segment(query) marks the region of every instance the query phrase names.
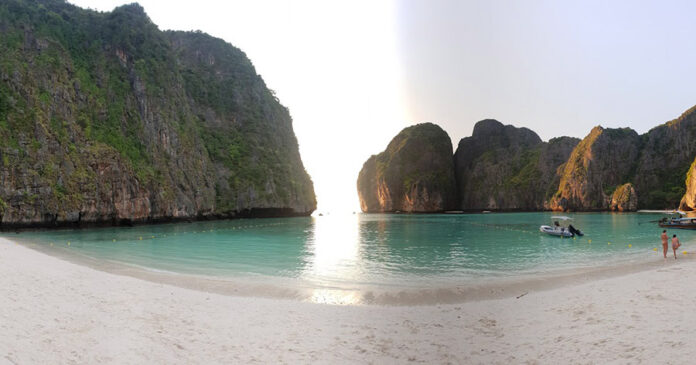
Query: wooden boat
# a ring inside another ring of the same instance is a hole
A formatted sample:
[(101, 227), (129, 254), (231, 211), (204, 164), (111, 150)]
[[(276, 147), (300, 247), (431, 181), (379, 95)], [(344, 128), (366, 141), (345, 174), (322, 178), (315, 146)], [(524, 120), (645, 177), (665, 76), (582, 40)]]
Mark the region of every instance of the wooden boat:
[(680, 229), (692, 229), (696, 230), (696, 217), (686, 217), (686, 213), (679, 211), (677, 211), (671, 214), (679, 214), (680, 216), (679, 218), (671, 217), (669, 218), (665, 217), (658, 221), (658, 225), (663, 228)]

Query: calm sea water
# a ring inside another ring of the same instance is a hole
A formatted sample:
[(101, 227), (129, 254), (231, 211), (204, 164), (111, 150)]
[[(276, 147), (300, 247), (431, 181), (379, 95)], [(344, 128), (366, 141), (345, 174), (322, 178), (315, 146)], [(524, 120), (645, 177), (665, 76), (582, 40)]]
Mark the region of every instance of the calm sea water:
[[(586, 233), (585, 237), (574, 239), (547, 236), (537, 231), (540, 224), (550, 224), (551, 213), (503, 213), (499, 214), (429, 215), (355, 215), (276, 219), (255, 219), (142, 226), (127, 228), (106, 228), (34, 232), (26, 232), (8, 237), (104, 260), (108, 260), (151, 269), (210, 276), (235, 277), (277, 277), (297, 279), (316, 287), (351, 288), (358, 286), (421, 287), (434, 284), (463, 283), (481, 278), (506, 277), (524, 274), (551, 273), (561, 270), (607, 265), (616, 263), (659, 259), (654, 249), (659, 246), (660, 229), (654, 222), (662, 215), (634, 213), (628, 214), (588, 213), (570, 214), (574, 225)], [(685, 246), (681, 250), (696, 249), (695, 232), (677, 231)]]

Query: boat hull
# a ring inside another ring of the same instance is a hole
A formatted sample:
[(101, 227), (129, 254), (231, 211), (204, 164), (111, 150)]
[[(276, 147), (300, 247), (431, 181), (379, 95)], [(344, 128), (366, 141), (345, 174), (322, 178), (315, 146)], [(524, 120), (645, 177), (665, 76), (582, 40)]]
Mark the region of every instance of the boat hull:
[(690, 224), (678, 224), (662, 223), (658, 223), (659, 227), (665, 228), (678, 229), (683, 229), (696, 230), (696, 224), (688, 223)]
[(571, 232), (566, 229), (560, 230), (562, 229), (556, 229), (550, 226), (548, 226), (542, 225), (540, 228), (540, 232), (545, 233), (552, 236), (562, 237), (569, 238), (575, 236)]

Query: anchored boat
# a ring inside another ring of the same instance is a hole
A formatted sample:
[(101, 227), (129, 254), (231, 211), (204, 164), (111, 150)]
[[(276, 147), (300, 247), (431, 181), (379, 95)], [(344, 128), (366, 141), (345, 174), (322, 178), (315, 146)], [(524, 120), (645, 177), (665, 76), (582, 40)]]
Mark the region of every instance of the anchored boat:
[(686, 213), (682, 211), (675, 211), (667, 214), (678, 215), (678, 217), (671, 216), (670, 218), (665, 217), (658, 221), (658, 225), (663, 228), (689, 229), (696, 229), (696, 217), (686, 217)]
[(565, 216), (551, 216), (552, 222), (552, 226), (544, 225), (540, 226), (540, 231), (553, 236), (566, 237), (583, 236), (584, 234), (580, 230), (575, 228), (570, 222), (572, 218)]

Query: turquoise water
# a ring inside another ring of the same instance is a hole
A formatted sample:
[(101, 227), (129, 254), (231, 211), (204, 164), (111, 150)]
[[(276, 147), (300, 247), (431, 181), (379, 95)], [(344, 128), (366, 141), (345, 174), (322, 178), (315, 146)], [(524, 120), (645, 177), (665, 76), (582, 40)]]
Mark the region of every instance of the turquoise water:
[[(574, 218), (573, 224), (585, 232), (585, 238), (571, 239), (547, 236), (537, 231), (540, 224), (549, 224), (552, 213), (501, 213), (497, 214), (429, 215), (354, 215), (275, 219), (256, 219), (172, 224), (118, 228), (26, 232), (8, 237), (99, 259), (134, 265), (150, 269), (209, 276), (236, 277), (278, 277), (301, 280), (305, 284), (320, 288), (354, 288), (364, 286), (407, 287), (425, 287), (435, 284), (462, 284), (481, 278), (507, 277), (525, 274), (553, 273), (560, 270), (604, 266), (618, 262), (633, 262), (658, 259), (658, 254), (653, 249), (659, 246), (660, 229), (654, 222), (661, 214), (626, 214), (592, 213), (568, 214)], [(696, 232), (676, 231), (684, 244), (683, 250), (688, 250)]]

